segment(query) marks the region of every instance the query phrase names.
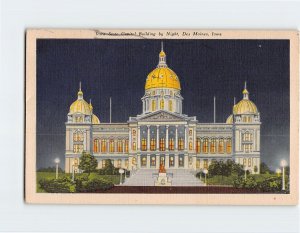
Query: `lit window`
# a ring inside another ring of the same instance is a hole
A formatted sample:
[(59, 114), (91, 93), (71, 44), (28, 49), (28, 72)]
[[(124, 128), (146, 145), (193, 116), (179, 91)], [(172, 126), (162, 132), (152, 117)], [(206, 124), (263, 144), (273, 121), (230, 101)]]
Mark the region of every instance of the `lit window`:
[(133, 142), (132, 147), (135, 152), (136, 149), (136, 142)]
[(146, 157), (142, 157), (141, 160), (141, 166), (143, 166), (143, 167), (147, 165), (147, 161)]
[(208, 153), (208, 140), (206, 137), (203, 142), (203, 148), (202, 149), (203, 153)]
[(152, 111), (155, 111), (156, 109), (156, 101), (154, 100), (152, 100)]
[(83, 142), (84, 136), (83, 138), (83, 133), (78, 131), (74, 133), (73, 134), (73, 141), (76, 142)]
[(200, 159), (197, 159), (196, 162), (196, 168), (199, 169), (200, 167)]
[(174, 166), (174, 156), (170, 156), (169, 159), (169, 166), (172, 167)]
[(107, 152), (107, 150), (106, 139), (102, 139), (101, 142), (101, 152)]
[(204, 169), (207, 169), (208, 167), (208, 160), (206, 159), (203, 160), (203, 165)]
[(128, 148), (129, 142), (126, 138), (125, 143), (125, 152), (128, 153)]
[(151, 159), (151, 166), (156, 166), (156, 160), (155, 156), (152, 156)]
[(227, 154), (231, 154), (232, 150), (232, 144), (231, 139), (227, 139), (226, 144), (226, 152)]
[(189, 142), (189, 150), (193, 150), (193, 143), (191, 142)]
[(184, 139), (183, 138), (179, 138), (178, 141), (178, 150), (184, 150)]
[(173, 109), (173, 104), (172, 100), (169, 100), (169, 111), (171, 111), (172, 113)]
[(160, 100), (160, 109), (164, 109), (164, 100)]
[(102, 167), (105, 168), (106, 166), (106, 160), (102, 160)]
[(169, 150), (174, 150), (174, 138), (170, 138), (169, 141)]
[(99, 140), (100, 139), (94, 139), (94, 146), (93, 151), (97, 153), (98, 152), (99, 152), (100, 147), (99, 143), (100, 145)]
[(74, 144), (73, 147), (73, 152), (76, 153), (82, 153), (83, 151), (83, 144)]
[(243, 166), (246, 166), (246, 158), (244, 158), (243, 161)]
[(112, 138), (109, 142), (109, 150), (110, 152), (114, 152), (114, 141)]
[(134, 156), (132, 159), (132, 164), (135, 165), (136, 165), (136, 158)]
[(117, 167), (120, 168), (121, 168), (121, 159), (118, 159), (117, 163)]
[(147, 141), (144, 137), (142, 140), (142, 151), (146, 151), (147, 149)]
[(184, 157), (181, 155), (179, 155), (179, 167), (183, 167), (184, 165)]
[(224, 153), (224, 139), (220, 138), (222, 139), (219, 139), (218, 153), (222, 153), (220, 154)]
[(160, 139), (159, 147), (160, 151), (165, 151), (165, 139), (163, 138)]
[(118, 140), (117, 143), (117, 151), (119, 152), (123, 152), (123, 144), (122, 140)]
[(210, 153), (216, 153), (216, 139), (214, 138), (211, 139), (210, 148)]
[(199, 153), (200, 153), (201, 147), (201, 143), (200, 138), (197, 138), (196, 141), (196, 152)]
[(150, 142), (150, 149), (151, 151), (155, 151), (156, 149), (156, 141), (153, 137)]
[(251, 158), (249, 158), (248, 161), (248, 167), (251, 167)]

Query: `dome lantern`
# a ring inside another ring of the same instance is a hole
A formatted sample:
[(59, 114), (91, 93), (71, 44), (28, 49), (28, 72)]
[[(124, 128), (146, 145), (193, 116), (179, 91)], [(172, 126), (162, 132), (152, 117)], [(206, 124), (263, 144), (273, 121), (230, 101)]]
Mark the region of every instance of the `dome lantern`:
[(247, 89), (247, 83), (245, 80), (245, 84), (243, 92), (243, 99), (244, 99), (248, 100), (249, 98), (249, 93)]
[(161, 42), (161, 52), (159, 54), (159, 64), (156, 66), (159, 68), (163, 67), (167, 67), (166, 60), (166, 54), (163, 49), (163, 42)]

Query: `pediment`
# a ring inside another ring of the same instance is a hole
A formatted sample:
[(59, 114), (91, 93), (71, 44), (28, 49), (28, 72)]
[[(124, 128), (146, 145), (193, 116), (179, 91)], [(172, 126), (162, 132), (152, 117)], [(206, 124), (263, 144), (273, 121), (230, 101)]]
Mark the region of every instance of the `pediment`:
[(137, 118), (138, 121), (155, 121), (159, 122), (164, 121), (185, 121), (187, 120), (185, 116), (174, 113), (163, 111), (162, 110), (157, 112), (147, 114), (145, 115), (141, 115), (138, 117)]

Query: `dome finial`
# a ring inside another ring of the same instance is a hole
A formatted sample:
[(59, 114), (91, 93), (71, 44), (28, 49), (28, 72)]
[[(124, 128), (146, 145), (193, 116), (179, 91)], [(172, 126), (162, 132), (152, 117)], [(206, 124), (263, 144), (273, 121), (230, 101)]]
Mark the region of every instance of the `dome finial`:
[(166, 55), (163, 49), (163, 41), (161, 41), (161, 52), (159, 54), (159, 63), (157, 67), (167, 67), (166, 60)]
[(79, 91), (81, 91), (81, 80), (79, 83)]
[(81, 89), (81, 80), (79, 84), (78, 98), (79, 99), (83, 99), (83, 93)]
[(161, 41), (161, 51), (163, 51), (163, 41)]
[(249, 93), (247, 89), (247, 83), (245, 80), (245, 83), (243, 93), (243, 99), (249, 99)]
[(92, 102), (91, 98), (89, 102), (89, 106), (92, 112), (93, 109)]

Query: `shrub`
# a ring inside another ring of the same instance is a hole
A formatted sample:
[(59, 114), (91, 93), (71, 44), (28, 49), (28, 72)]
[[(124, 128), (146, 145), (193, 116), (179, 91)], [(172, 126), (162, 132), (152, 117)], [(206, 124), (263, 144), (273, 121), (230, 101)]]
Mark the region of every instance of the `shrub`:
[(242, 188), (253, 189), (257, 189), (257, 183), (255, 179), (253, 177), (249, 176), (245, 181), (244, 177), (240, 177), (236, 178), (233, 182), (233, 186), (237, 188)]
[(110, 181), (106, 180), (102, 178), (93, 178), (89, 180), (85, 177), (78, 177), (76, 180), (76, 191), (79, 192), (93, 192), (103, 190), (101, 191), (107, 190), (113, 187), (115, 185)]
[(62, 177), (64, 178), (54, 179), (42, 179), (39, 181), (40, 187), (49, 193), (71, 193), (75, 192), (75, 186), (68, 177)]
[(119, 175), (119, 168), (115, 168), (112, 163), (110, 159), (107, 159), (105, 162), (105, 167), (101, 169), (99, 169), (99, 174), (102, 175)]

